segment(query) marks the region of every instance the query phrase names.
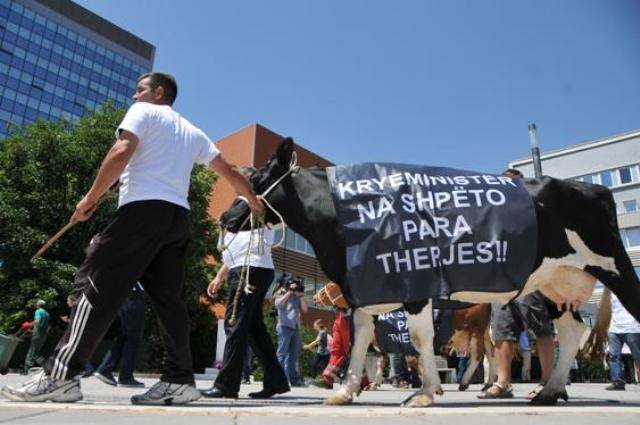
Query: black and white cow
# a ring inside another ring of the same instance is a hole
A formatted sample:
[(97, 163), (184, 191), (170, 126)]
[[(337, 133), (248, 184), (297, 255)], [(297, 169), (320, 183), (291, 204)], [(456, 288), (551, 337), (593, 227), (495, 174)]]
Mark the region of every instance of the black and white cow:
[[(572, 312), (589, 299), (596, 281), (600, 280), (618, 296), (625, 307), (636, 319), (640, 320), (640, 284), (619, 236), (614, 200), (610, 191), (602, 186), (544, 177), (540, 179), (523, 179), (523, 183), (533, 199), (538, 223), (538, 249), (533, 271), (525, 284), (521, 297), (538, 289), (557, 305), (561, 313), (556, 321), (561, 352), (559, 360), (549, 380), (535, 402), (539, 404), (553, 404), (565, 393), (565, 385), (571, 364), (588, 329), (581, 321), (574, 319)], [(330, 280), (343, 285), (346, 273), (345, 241), (336, 215), (325, 168), (290, 168), (294, 145), (289, 137), (281, 143), (272, 159), (263, 167), (253, 173), (250, 179), (255, 192), (259, 194), (276, 183), (266, 198), (282, 215), (288, 226), (305, 238), (313, 247), (323, 271)], [(434, 393), (441, 394), (442, 390), (436, 368), (432, 344), (433, 339), (432, 302), (425, 301), (406, 304), (379, 304), (356, 309), (354, 316), (355, 335), (346, 384), (326, 400), (325, 404), (348, 404), (359, 391), (366, 350), (374, 334), (373, 315), (403, 307), (407, 311), (410, 336), (420, 356), (424, 371), (422, 388), (403, 403), (410, 407), (424, 407), (432, 404)], [(236, 200), (220, 220), (223, 227), (236, 232), (249, 213), (243, 200)], [(478, 303), (510, 301), (511, 294), (474, 292), (457, 294), (457, 300)], [(266, 217), (268, 222), (277, 224), (278, 218), (269, 210)]]

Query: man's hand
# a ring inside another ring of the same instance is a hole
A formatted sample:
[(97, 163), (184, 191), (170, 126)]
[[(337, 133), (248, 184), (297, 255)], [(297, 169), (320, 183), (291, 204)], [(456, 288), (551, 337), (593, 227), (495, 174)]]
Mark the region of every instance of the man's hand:
[(92, 215), (96, 207), (97, 201), (90, 199), (86, 194), (81, 201), (76, 205), (76, 209), (70, 219), (71, 222), (82, 222), (88, 220)]
[(218, 290), (222, 283), (222, 279), (221, 279), (216, 276), (210, 283), (207, 288), (207, 293), (210, 297), (214, 298)]
[(265, 208), (261, 200), (254, 196), (252, 198), (248, 198), (247, 201), (249, 207), (254, 214), (258, 216), (262, 216), (265, 212)]

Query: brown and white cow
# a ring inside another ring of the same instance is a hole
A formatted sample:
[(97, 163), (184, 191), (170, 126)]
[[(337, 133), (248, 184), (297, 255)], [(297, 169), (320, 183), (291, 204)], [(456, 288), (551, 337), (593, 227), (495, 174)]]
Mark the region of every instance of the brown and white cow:
[(490, 330), (491, 308), (491, 304), (478, 304), (473, 306), (453, 311), (453, 333), (447, 345), (459, 352), (465, 352), (469, 353), (470, 359), (468, 367), (459, 384), (459, 390), (463, 391), (467, 389), (472, 378), (478, 366), (481, 365), (486, 356), (489, 363), (489, 372), (484, 381), (488, 384), (492, 384), (497, 378), (495, 359), (493, 355), (493, 343), (490, 337)]

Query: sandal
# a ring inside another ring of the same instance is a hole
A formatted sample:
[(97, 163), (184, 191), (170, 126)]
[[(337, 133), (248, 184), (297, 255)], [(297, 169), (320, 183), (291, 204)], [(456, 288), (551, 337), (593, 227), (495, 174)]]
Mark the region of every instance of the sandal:
[(509, 399), (513, 398), (513, 387), (510, 385), (503, 386), (502, 384), (494, 383), (490, 388), (485, 391), (481, 392), (476, 398), (483, 399)]
[(542, 384), (538, 384), (532, 391), (530, 391), (526, 397), (526, 399), (530, 400), (534, 399), (537, 395), (541, 393), (544, 388), (544, 384), (540, 383)]

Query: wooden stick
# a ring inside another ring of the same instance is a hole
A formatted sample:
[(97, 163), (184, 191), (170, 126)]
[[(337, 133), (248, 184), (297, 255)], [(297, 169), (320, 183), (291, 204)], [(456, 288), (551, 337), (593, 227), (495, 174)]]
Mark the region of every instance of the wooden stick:
[[(70, 221), (62, 228), (41, 247), (34, 255), (30, 260), (32, 262), (39, 257), (45, 252), (65, 233), (78, 222), (74, 222)], [(92, 214), (105, 200), (109, 198), (112, 193), (116, 193), (113, 191), (107, 191), (96, 203), (90, 211)], [(116, 189), (120, 186), (118, 185)]]
[(77, 223), (70, 221), (62, 228), (41, 247), (33, 256), (30, 261), (32, 262), (41, 255), (45, 252), (65, 233), (74, 225)]

